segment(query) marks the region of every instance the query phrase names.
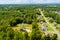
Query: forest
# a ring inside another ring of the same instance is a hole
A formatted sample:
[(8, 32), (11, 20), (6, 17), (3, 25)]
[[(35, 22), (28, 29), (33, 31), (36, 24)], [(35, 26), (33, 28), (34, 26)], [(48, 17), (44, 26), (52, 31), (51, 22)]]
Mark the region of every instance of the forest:
[[(60, 40), (60, 6), (52, 7), (54, 6), (50, 6), (46, 5), (48, 6), (42, 5), (34, 5), (22, 6), (24, 5), (20, 6), (21, 5), (17, 6), (0, 6), (0, 40)], [(56, 30), (57, 33), (55, 33), (55, 31)], [(39, 11), (40, 8), (41, 11)], [(51, 24), (51, 28), (50, 26)], [(55, 30), (53, 29), (55, 28)], [(41, 13), (42, 12), (44, 13)], [(57, 31), (58, 31), (59, 32), (57, 32)], [(58, 35), (59, 35), (59, 36), (58, 37)]]

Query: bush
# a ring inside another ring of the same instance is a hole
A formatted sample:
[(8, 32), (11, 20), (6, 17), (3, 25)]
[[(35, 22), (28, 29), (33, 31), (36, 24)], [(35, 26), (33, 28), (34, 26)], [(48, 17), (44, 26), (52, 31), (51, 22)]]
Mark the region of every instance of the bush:
[(57, 40), (57, 34), (52, 34), (54, 35), (50, 38), (53, 40)]

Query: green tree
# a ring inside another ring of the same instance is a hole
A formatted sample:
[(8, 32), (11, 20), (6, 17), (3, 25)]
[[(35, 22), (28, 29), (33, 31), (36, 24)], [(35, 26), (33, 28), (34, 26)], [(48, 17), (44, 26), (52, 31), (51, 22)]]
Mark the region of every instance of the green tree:
[(33, 26), (32, 29), (32, 37), (31, 35), (32, 38), (30, 39), (35, 40), (41, 40), (41, 35), (42, 37), (41, 32), (42, 31), (40, 31), (36, 22), (35, 22), (31, 25)]

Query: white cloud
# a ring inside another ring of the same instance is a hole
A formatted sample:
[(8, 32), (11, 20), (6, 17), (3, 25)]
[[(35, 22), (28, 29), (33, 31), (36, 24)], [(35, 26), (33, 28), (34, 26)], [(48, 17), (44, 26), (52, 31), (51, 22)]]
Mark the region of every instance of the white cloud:
[(60, 0), (0, 0), (0, 4), (24, 4), (35, 3), (60, 3)]

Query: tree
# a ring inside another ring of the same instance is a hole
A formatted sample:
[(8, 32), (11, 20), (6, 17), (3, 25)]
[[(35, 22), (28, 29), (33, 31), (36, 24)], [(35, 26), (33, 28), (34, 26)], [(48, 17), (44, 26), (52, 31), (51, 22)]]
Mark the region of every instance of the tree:
[(53, 34), (51, 38), (53, 40), (57, 40), (57, 34)]
[(50, 34), (48, 34), (45, 38), (45, 40), (51, 40)]
[(32, 34), (31, 39), (34, 40), (41, 40), (41, 35), (42, 37), (41, 32), (42, 31), (40, 31), (36, 22), (35, 22), (31, 25), (33, 26), (32, 29)]

